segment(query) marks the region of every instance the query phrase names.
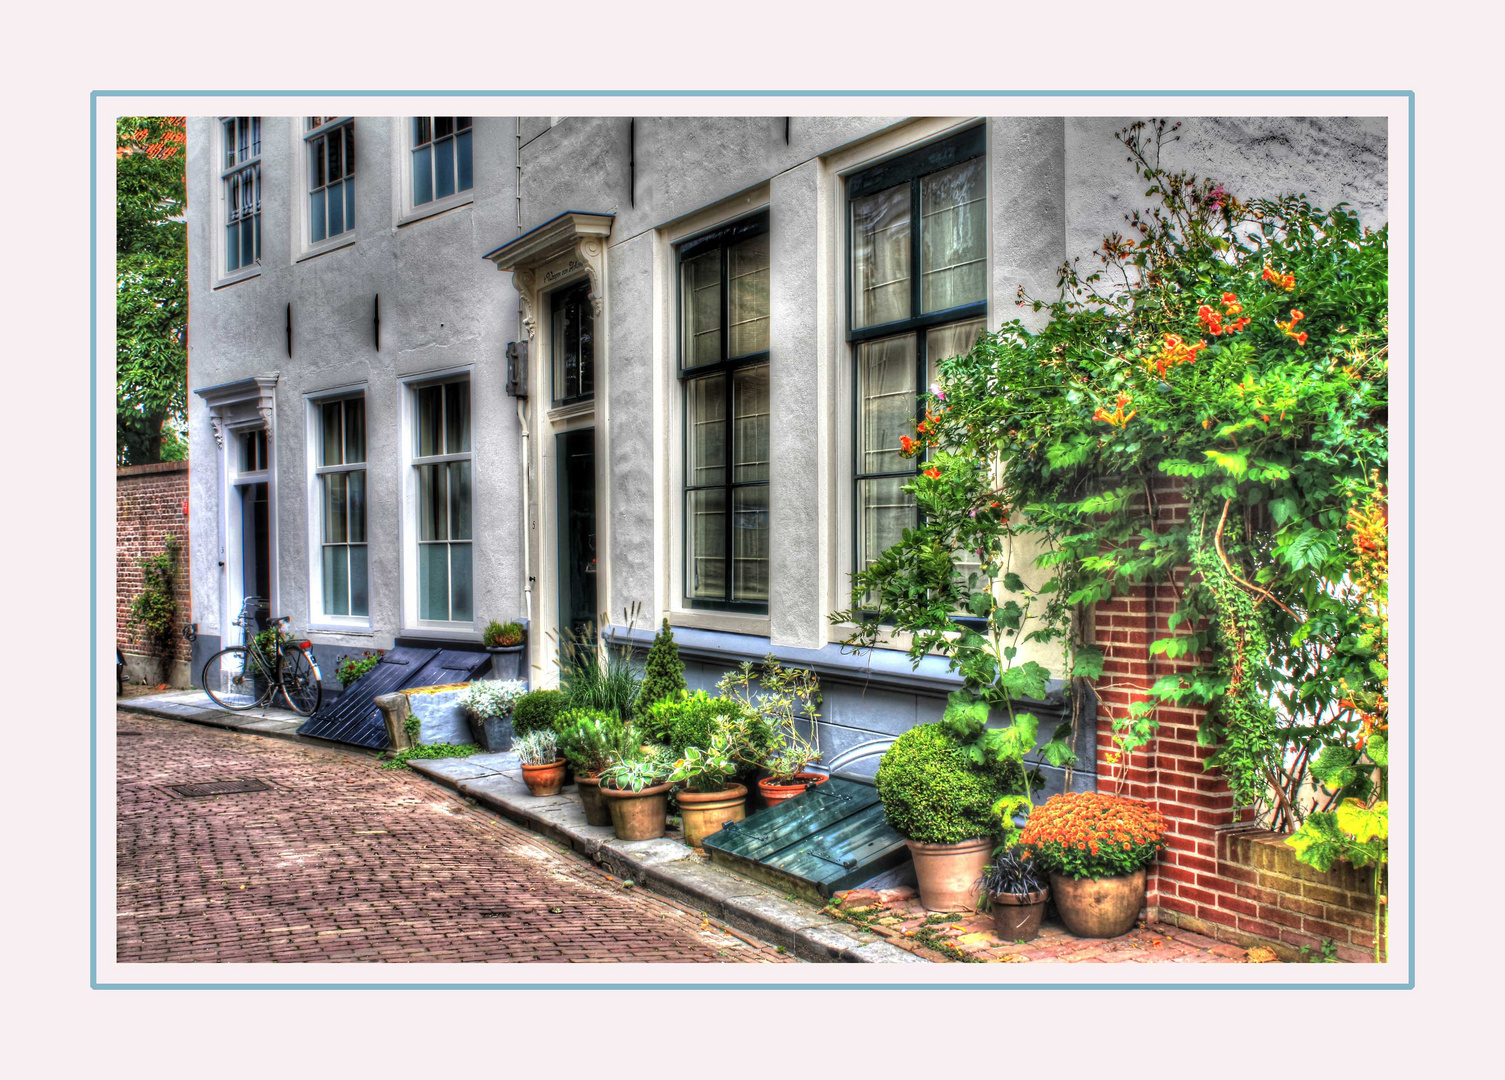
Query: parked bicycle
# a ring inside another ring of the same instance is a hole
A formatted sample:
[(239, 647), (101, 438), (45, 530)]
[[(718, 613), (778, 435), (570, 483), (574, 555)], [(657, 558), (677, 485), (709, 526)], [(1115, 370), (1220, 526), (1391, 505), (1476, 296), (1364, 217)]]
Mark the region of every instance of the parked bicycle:
[(226, 648), (210, 657), (203, 668), (201, 684), (211, 700), (225, 709), (240, 711), (270, 703), (279, 690), (290, 708), (302, 716), (316, 712), (321, 699), (321, 672), (312, 654), (310, 641), (296, 641), (284, 631), (291, 618), (286, 616), (269, 620), (265, 631), (259, 634), (252, 633), (259, 601), (251, 597), (233, 625), (241, 627), (243, 644)]

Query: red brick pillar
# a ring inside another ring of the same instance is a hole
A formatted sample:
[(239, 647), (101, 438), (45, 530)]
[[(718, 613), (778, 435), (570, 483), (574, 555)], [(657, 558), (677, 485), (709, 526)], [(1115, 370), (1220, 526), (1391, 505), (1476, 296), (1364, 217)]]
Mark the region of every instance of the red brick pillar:
[[(179, 543), (174, 592), (177, 605), (176, 625), (180, 627), (192, 621), (191, 601), (188, 502), (188, 461), (180, 461), (138, 466), (116, 467), (116, 543), (117, 547), (116, 626), (117, 647), (132, 661), (144, 657), (146, 670), (160, 670), (149, 644), (130, 623), (130, 607), (145, 583), (139, 561), (162, 552), (167, 534), (175, 537)], [(179, 635), (173, 636), (171, 664), (177, 671), (176, 681), (170, 667), (167, 678), (187, 686), (187, 674), (192, 657), (192, 645)]]
[[(1168, 620), (1177, 607), (1178, 586), (1184, 585), (1188, 571), (1182, 567), (1170, 583), (1136, 586), (1128, 595), (1095, 605), (1091, 617), (1094, 640), (1105, 656), (1103, 675), (1099, 681), (1098, 746), (1099, 790), (1153, 803), (1168, 822), (1167, 849), (1151, 870), (1146, 903), (1151, 919), (1169, 911), (1231, 926), (1234, 916), (1220, 909), (1211, 888), (1218, 879), (1218, 832), (1236, 822), (1233, 798), (1219, 772), (1205, 772), (1204, 763), (1214, 750), (1197, 744), (1197, 732), (1205, 710), (1194, 707), (1158, 709), (1159, 733), (1149, 745), (1128, 756), (1116, 751), (1114, 720), (1128, 717), (1132, 703), (1148, 699), (1148, 688), (1164, 675), (1193, 668), (1193, 658), (1170, 659), (1149, 654), (1152, 640), (1170, 635)], [(1188, 506), (1177, 481), (1166, 477), (1153, 484), (1157, 528), (1185, 520)]]

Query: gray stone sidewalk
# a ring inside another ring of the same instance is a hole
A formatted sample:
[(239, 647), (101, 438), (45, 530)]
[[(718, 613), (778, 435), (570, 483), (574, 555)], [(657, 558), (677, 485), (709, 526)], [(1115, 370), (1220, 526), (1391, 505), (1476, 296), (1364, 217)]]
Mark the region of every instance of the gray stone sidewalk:
[[(930, 962), (871, 933), (824, 915), (811, 906), (763, 885), (728, 873), (680, 842), (674, 834), (656, 840), (628, 842), (616, 839), (611, 827), (589, 826), (573, 786), (550, 798), (529, 795), (515, 753), (507, 753), (409, 761), (409, 769), (512, 821), (563, 844), (624, 880), (785, 948), (801, 959), (816, 962), (881, 963), (926, 963)], [(168, 692), (117, 700), (117, 709), (259, 735), (330, 746), (368, 755), (369, 751), (296, 735), (304, 719), (286, 709), (258, 709), (235, 714), (218, 708), (201, 691)]]

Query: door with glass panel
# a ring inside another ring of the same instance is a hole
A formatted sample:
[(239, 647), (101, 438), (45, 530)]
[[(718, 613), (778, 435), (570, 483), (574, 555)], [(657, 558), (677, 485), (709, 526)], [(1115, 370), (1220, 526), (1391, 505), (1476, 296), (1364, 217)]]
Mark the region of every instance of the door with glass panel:
[[(854, 570), (863, 570), (918, 522), (914, 497), (903, 489), (925, 462), (901, 454), (902, 439), (913, 436), (923, 416), (923, 396), (942, 360), (969, 352), (985, 326), (987, 307), (987, 242), (985, 145), (983, 128), (978, 127), (853, 175), (848, 181), (849, 288), (848, 339), (852, 344), (854, 365)], [(976, 563), (958, 558), (958, 571), (965, 576)]]
[(249, 597), (258, 599), (254, 614), (259, 623), (269, 613), (272, 585), (270, 478), (268, 433), (265, 429), (241, 433), (238, 437), (238, 451), (231, 470), (232, 510), (238, 517), (239, 546), (238, 555), (239, 568), (238, 581), (233, 581), (228, 600), (230, 610), (239, 611)]
[(567, 431), (556, 435), (558, 498), (558, 554), (559, 623), (562, 650), (567, 654), (572, 644), (594, 644), (597, 613), (597, 571), (594, 428)]

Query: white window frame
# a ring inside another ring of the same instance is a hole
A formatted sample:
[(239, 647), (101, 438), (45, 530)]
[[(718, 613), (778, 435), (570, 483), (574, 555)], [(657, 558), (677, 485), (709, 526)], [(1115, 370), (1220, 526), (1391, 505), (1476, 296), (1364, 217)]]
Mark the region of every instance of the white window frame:
[(400, 149), (394, 162), (394, 182), (400, 198), (397, 223), (403, 225), (429, 218), (474, 203), (479, 124), (481, 117), (471, 117), (470, 130), (472, 162), (472, 187), (420, 204), (414, 204), (414, 159), (416, 148), (414, 137), (414, 117), (397, 117), (392, 120), (399, 127), (396, 142)]
[[(226, 269), (229, 251), (226, 233), (232, 212), (229, 197), (230, 182), (236, 175), (254, 170), (256, 191), (263, 191), (262, 167), (267, 130), (263, 117), (220, 116), (216, 118), (213, 142), (214, 161), (218, 163), (215, 182), (218, 186), (216, 219), (213, 228), (212, 250), (214, 262), (213, 282), (216, 288), (258, 276), (261, 271), (265, 239), (264, 234), (258, 241), (259, 250), (253, 262), (231, 271)], [(248, 156), (229, 165), (225, 164), (226, 155), (230, 148), (226, 146), (225, 127), (227, 123), (235, 124), (238, 132), (241, 121), (250, 123), (253, 134), (248, 140)], [(255, 200), (258, 231), (262, 231), (263, 198), (259, 193)]]
[[(356, 242), (360, 223), (345, 227), (341, 232), (318, 241), (312, 240), (312, 196), (314, 184), (310, 158), (310, 145), (313, 140), (349, 125), (354, 136), (356, 118), (351, 116), (335, 117), (299, 117), (293, 125), (294, 153), (302, 162), (295, 174), (301, 179), (296, 201), (298, 210), (295, 216), (298, 239), (294, 250), (300, 252), (295, 261), (301, 261), (352, 245)], [(356, 183), (356, 207), (362, 190), (358, 175), (350, 172), (342, 182)], [(316, 127), (310, 127), (309, 122), (315, 118), (323, 121)]]
[[(308, 625), (310, 630), (345, 631), (370, 629), (375, 597), (371, 579), (370, 551), (372, 546), (371, 479), (370, 467), (371, 449), (371, 401), (367, 385), (361, 384), (306, 394), (306, 433), (309, 563)], [(323, 567), (324, 505), (321, 477), (330, 473), (364, 471), (367, 475), (366, 537), (368, 614), (364, 616), (342, 616), (323, 612)], [(325, 405), (358, 398), (365, 402), (365, 460), (358, 463), (330, 466), (322, 465), (322, 409)]]
[[(405, 632), (432, 638), (453, 638), (459, 640), (473, 640), (480, 627), (479, 548), (476, 507), (478, 486), (475, 380), (473, 366), (464, 366), (411, 375), (401, 380), (399, 440), (401, 445), (402, 550), (402, 627)], [(419, 617), (420, 606), (419, 593), (418, 465), (447, 463), (451, 461), (471, 461), (471, 527), (472, 617), (468, 620), (424, 620)], [(419, 389), (456, 381), (467, 381), (470, 385), (471, 450), (464, 453), (419, 456), (417, 452), (417, 404)]]

